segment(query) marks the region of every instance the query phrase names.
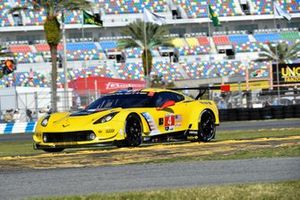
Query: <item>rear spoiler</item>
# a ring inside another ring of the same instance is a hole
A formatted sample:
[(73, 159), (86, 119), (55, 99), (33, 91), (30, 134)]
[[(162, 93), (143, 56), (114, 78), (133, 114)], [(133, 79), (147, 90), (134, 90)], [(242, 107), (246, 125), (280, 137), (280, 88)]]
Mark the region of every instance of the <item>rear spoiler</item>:
[(220, 86), (204, 86), (194, 87), (178, 88), (168, 88), (171, 90), (176, 90), (174, 91), (183, 90), (198, 90), (199, 92), (195, 99), (197, 100), (198, 99), (202, 96), (203, 96), (206, 91), (211, 90), (221, 90), (221, 92), (229, 92), (230, 90), (230, 85), (222, 85)]

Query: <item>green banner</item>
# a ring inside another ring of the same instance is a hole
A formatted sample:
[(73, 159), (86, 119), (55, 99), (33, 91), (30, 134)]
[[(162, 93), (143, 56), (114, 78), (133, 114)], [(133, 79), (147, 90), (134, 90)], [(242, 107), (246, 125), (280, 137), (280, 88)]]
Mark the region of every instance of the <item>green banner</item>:
[(212, 21), (213, 21), (213, 25), (216, 26), (220, 26), (221, 25), (219, 20), (218, 17), (218, 16), (214, 11), (211, 6), (210, 4), (209, 6), (209, 16)]
[(94, 15), (92, 15), (90, 14), (85, 11), (83, 11), (83, 24), (90, 24), (100, 26), (102, 27), (103, 26), (103, 22)]

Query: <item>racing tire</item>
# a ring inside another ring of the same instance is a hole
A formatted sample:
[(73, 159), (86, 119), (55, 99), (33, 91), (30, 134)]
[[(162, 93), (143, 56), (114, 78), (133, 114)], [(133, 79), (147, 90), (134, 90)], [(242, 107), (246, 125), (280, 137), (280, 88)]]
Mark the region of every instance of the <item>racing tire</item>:
[(65, 148), (48, 148), (46, 149), (41, 149), (44, 151), (48, 153), (62, 152), (64, 149)]
[(134, 147), (139, 146), (142, 142), (142, 126), (141, 121), (138, 115), (133, 113), (131, 114), (129, 114), (126, 120), (125, 127), (126, 138), (125, 139), (125, 146), (130, 146)]
[(207, 142), (215, 138), (216, 128), (215, 122), (215, 118), (213, 114), (210, 111), (206, 110), (202, 112), (201, 116), (200, 121), (198, 124), (198, 140), (200, 141)]

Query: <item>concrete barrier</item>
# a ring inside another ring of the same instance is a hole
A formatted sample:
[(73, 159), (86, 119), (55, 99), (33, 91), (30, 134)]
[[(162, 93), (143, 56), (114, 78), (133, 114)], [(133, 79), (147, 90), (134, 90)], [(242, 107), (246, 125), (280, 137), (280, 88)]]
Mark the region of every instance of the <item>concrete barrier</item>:
[(33, 133), (35, 129), (36, 125), (36, 122), (30, 122), (26, 123), (27, 122), (23, 123), (1, 123), (0, 126), (0, 134), (7, 134), (24, 133)]

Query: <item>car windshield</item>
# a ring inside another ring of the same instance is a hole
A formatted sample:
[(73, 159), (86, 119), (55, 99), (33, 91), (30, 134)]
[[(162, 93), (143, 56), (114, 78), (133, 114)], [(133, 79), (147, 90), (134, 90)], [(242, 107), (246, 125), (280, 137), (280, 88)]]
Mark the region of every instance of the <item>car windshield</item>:
[(110, 108), (115, 108), (119, 107), (123, 108), (127, 108), (148, 107), (155, 107), (154, 100), (154, 98), (146, 93), (139, 93), (137, 94), (118, 94), (106, 96), (103, 97), (98, 99), (89, 105), (86, 109), (87, 110), (103, 109)]

